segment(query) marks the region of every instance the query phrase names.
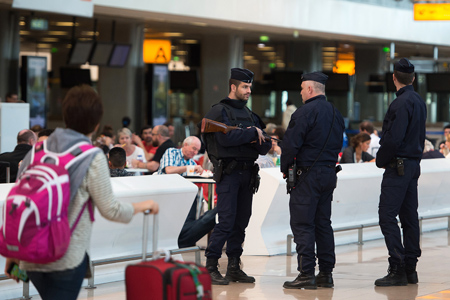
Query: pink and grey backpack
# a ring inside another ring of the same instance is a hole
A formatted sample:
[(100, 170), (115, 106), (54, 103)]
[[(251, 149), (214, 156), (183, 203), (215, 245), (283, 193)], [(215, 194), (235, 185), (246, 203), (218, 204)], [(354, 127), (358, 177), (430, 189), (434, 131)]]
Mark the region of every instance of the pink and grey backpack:
[(65, 253), (69, 245), (71, 234), (74, 230), (87, 205), (93, 222), (94, 222), (92, 204), (89, 199), (83, 206), (72, 228), (70, 228), (68, 220), (68, 209), (70, 201), (70, 178), (68, 170), (70, 166), (98, 149), (86, 142), (79, 143), (62, 153), (55, 153), (48, 150), (45, 141), (37, 144), (33, 147), (29, 166), (18, 178), (8, 195), (3, 208), (3, 224), (0, 230), (0, 254), (6, 257), (15, 258), (29, 262), (42, 264), (59, 260)]

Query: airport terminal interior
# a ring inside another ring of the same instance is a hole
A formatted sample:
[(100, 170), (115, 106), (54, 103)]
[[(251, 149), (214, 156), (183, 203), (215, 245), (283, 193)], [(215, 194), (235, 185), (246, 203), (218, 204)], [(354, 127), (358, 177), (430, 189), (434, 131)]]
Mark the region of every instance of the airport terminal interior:
[[(444, 138), (443, 129), (450, 121), (450, 16), (444, 12), (450, 10), (450, 1), (390, 0), (173, 0), (169, 1), (69, 0), (34, 1), (30, 0), (0, 0), (0, 98), (3, 103), (8, 92), (16, 93), (29, 107), (29, 124), (49, 128), (64, 127), (61, 104), (69, 88), (81, 84), (91, 85), (101, 96), (105, 110), (100, 126), (109, 125), (116, 131), (121, 129), (123, 117), (131, 118), (129, 128), (137, 134), (144, 125), (156, 126), (168, 122), (175, 126), (174, 142), (179, 145), (185, 137), (199, 134), (198, 124), (211, 106), (227, 96), (231, 67), (248, 68), (255, 74), (248, 106), (266, 123), (281, 124), (288, 99), (299, 108), (302, 104), (300, 90), (302, 74), (320, 70), (329, 76), (326, 91), (327, 99), (343, 114), (348, 137), (357, 134), (361, 121), (369, 120), (379, 132), (387, 109), (397, 96), (392, 77), (394, 63), (405, 57), (415, 65), (414, 88), (425, 101), (427, 109), (427, 137), (436, 148)], [(420, 216), (425, 219), (421, 239), (422, 255), (418, 265), (419, 283), (400, 287), (376, 288), (373, 281), (387, 274), (387, 250), (379, 228), (364, 229), (365, 241), (357, 240), (358, 228), (377, 222), (377, 207), (382, 171), (363, 166), (351, 166), (340, 174), (333, 204), (333, 227), (338, 228), (353, 227), (348, 233), (335, 232), (340, 238), (336, 248), (337, 263), (334, 272), (335, 287), (312, 290), (289, 290), (282, 287), (285, 281), (294, 279), (298, 275), (296, 255), (288, 256), (286, 237), (290, 232), (286, 191), (278, 168), (263, 173), (261, 191), (255, 197), (252, 219), (248, 229), (242, 260), (245, 271), (256, 278), (256, 284), (233, 283), (228, 286), (213, 286), (213, 299), (309, 299), (332, 300), (357, 299), (372, 300), (450, 299), (450, 249), (448, 187), (450, 183), (450, 164), (443, 159), (441, 163), (430, 163), (424, 166), (419, 188)], [(160, 182), (148, 187), (148, 193), (162, 204), (169, 193), (171, 198), (161, 209), (162, 247), (176, 248), (176, 237), (192, 202), (181, 204), (181, 195), (192, 192), (192, 184), (179, 183), (180, 190), (173, 189), (174, 183)], [(126, 299), (123, 271), (129, 261), (96, 266), (96, 289), (82, 289), (78, 299)], [(128, 249), (116, 249), (122, 228), (98, 222), (94, 226), (93, 251), (98, 260), (127, 255), (138, 255), (139, 235)], [(21, 299), (22, 288), (4, 277), (0, 270), (0, 299)], [(0, 153), (11, 150), (15, 145), (5, 145), (4, 138), (18, 117), (3, 116), (0, 104), (0, 117), (13, 121), (0, 127)], [(175, 256), (188, 262), (195, 259), (193, 252)], [(178, 207), (177, 220), (171, 224), (169, 210)], [(202, 263), (207, 242), (205, 238), (200, 241)], [(226, 269), (226, 258), (219, 261), (222, 274)], [(374, 186), (365, 186), (364, 178), (374, 179)], [(32, 287), (31, 299), (41, 299)], [(111, 239), (101, 245), (101, 240), (107, 236)], [(141, 223), (133, 223), (134, 229), (141, 228)], [(0, 184), (0, 197), (6, 189)], [(124, 188), (117, 180), (114, 187)], [(438, 4), (432, 10), (427, 4)], [(0, 257), (0, 269), (5, 260)]]

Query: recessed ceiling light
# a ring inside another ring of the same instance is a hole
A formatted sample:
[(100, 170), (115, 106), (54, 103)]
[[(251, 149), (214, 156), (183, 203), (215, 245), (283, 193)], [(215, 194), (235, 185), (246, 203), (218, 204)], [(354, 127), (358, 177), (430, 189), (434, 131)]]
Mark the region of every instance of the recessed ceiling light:
[(203, 22), (189, 22), (189, 24), (196, 26), (204, 27), (208, 26), (208, 24)]
[(68, 35), (68, 32), (64, 31), (48, 31), (48, 34), (51, 35)]

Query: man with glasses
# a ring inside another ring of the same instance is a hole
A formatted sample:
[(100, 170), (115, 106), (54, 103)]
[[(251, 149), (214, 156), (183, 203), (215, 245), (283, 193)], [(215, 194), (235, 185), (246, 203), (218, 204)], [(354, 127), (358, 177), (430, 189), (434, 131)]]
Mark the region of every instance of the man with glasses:
[(169, 131), (167, 127), (163, 125), (155, 126), (152, 132), (152, 142), (153, 146), (158, 148), (154, 156), (152, 161), (144, 163), (134, 159), (132, 162), (132, 165), (138, 168), (148, 168), (149, 172), (153, 172), (157, 171), (160, 165), (160, 161), (163, 156), (165, 152), (168, 148), (174, 148), (175, 145), (169, 136)]

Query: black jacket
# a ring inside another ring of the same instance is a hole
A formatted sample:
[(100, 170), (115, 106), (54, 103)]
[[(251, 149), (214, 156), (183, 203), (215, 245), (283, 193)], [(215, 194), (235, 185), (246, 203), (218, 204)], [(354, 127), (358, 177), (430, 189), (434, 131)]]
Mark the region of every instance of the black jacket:
[(407, 85), (396, 92), (397, 97), (390, 105), (384, 118), (380, 143), (380, 147), (377, 153), (376, 164), (380, 169), (389, 164), (393, 158), (398, 157), (420, 160), (422, 158), (425, 138), (427, 110), (424, 100), (414, 90), (412, 85)]
[[(343, 134), (345, 127), (344, 121), (342, 116), (336, 108), (326, 101), (325, 95), (319, 95), (308, 100), (299, 108), (294, 112), (281, 144), (282, 151), (281, 158), (281, 171), (286, 175), (289, 167), (293, 164), (295, 159), (297, 165), (307, 167), (312, 165), (319, 155), (326, 142), (330, 129), (332, 128), (330, 137), (324, 150), (317, 162), (316, 165), (334, 165), (338, 160), (338, 155), (342, 147), (343, 141)], [(335, 112), (335, 119), (333, 125), (333, 109)]]
[[(13, 152), (6, 152), (0, 155), (0, 162), (10, 162), (10, 181), (15, 182), (18, 170), (18, 164), (33, 147), (27, 144), (18, 144), (15, 148)], [(6, 166), (0, 166), (0, 183), (6, 183)]]

